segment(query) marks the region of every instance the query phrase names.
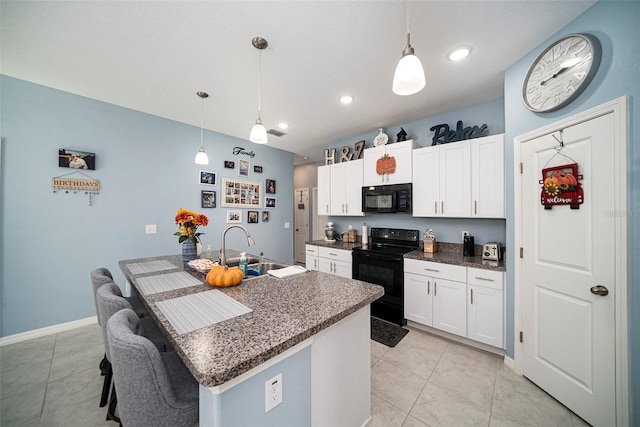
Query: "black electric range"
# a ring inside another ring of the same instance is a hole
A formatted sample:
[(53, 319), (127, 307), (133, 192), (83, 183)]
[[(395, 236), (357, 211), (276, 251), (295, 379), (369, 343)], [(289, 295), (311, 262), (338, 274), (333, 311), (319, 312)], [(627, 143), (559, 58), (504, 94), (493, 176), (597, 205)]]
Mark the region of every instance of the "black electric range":
[(370, 244), (352, 250), (352, 278), (383, 286), (385, 290), (385, 295), (371, 304), (371, 315), (399, 325), (405, 324), (403, 308), (404, 304), (404, 286), (403, 255), (419, 248), (419, 230), (383, 228), (371, 228)]

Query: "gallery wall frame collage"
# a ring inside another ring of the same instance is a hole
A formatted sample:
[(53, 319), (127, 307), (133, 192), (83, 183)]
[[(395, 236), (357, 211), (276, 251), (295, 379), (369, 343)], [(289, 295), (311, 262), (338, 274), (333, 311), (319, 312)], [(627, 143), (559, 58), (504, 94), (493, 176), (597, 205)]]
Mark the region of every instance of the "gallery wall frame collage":
[[(257, 181), (247, 179), (251, 173), (251, 161), (241, 159), (236, 161), (224, 160), (224, 168), (237, 170), (237, 177), (224, 176), (219, 179), (217, 172), (203, 170), (199, 170), (199, 185), (216, 188), (220, 180), (220, 206), (227, 208), (226, 215), (226, 223), (233, 224), (243, 224), (243, 209), (247, 209), (246, 214), (246, 223), (252, 224), (269, 221), (270, 209), (277, 209), (276, 186), (276, 180), (268, 179)], [(201, 189), (201, 208), (217, 208), (217, 190), (209, 189)], [(252, 170), (254, 175), (263, 173), (263, 166), (254, 165)]]

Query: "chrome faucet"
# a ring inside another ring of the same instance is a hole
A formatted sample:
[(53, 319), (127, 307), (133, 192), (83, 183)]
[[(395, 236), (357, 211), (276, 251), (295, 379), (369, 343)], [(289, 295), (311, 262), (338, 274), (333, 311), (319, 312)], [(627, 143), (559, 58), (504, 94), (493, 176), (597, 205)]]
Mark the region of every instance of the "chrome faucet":
[(244, 226), (240, 225), (230, 225), (225, 228), (222, 234), (220, 254), (219, 253), (220, 265), (225, 266), (227, 265), (226, 261), (225, 246), (225, 238), (227, 231), (233, 228), (239, 228), (243, 230), (247, 237), (247, 241), (249, 246), (254, 246), (255, 242), (251, 237), (249, 232)]

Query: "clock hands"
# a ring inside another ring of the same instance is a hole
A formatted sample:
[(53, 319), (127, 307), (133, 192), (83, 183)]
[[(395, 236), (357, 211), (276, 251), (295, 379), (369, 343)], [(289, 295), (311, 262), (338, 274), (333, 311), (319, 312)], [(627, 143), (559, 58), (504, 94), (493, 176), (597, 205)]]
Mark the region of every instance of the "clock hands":
[(561, 68), (554, 74), (549, 78), (540, 82), (541, 87), (547, 83), (547, 82), (557, 77), (561, 74), (565, 72), (576, 65), (580, 62), (580, 58), (575, 57), (577, 58), (572, 58), (565, 61), (561, 64)]

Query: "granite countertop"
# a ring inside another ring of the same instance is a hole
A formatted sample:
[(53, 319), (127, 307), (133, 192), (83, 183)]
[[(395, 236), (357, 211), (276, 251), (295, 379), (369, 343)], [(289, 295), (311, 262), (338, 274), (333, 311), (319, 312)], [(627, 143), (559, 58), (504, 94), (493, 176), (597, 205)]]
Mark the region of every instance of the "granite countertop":
[[(405, 254), (403, 258), (442, 263), (483, 269), (499, 271), (506, 271), (506, 265), (505, 260), (495, 261), (482, 260), (481, 253), (481, 245), (476, 245), (475, 252), (477, 256), (469, 257), (463, 256), (462, 245), (453, 243), (438, 242), (439, 250), (435, 253), (424, 253), (423, 250), (416, 250)], [(345, 243), (340, 241), (332, 242), (327, 242), (323, 240), (306, 241), (306, 244), (339, 249), (351, 250), (357, 248), (363, 247), (362, 242), (352, 243)]]
[[(238, 287), (216, 288), (254, 311), (180, 336), (156, 306), (158, 302), (182, 296), (208, 291), (214, 288), (208, 285), (203, 274), (187, 268), (188, 273), (202, 281), (202, 285), (141, 297), (155, 319), (160, 325), (191, 372), (200, 384), (210, 387), (220, 385), (246, 372), (312, 336), (369, 304), (383, 295), (384, 291), (381, 286), (314, 271), (282, 279), (266, 275), (243, 281)], [(137, 288), (137, 278), (183, 270), (181, 256), (175, 255), (120, 261), (120, 267), (131, 284)], [(127, 264), (166, 259), (176, 265), (176, 269), (135, 275), (127, 268)], [(226, 250), (227, 258), (239, 255), (238, 251)]]
[(324, 240), (315, 240), (311, 241), (304, 242), (309, 245), (338, 249), (351, 250), (362, 246), (362, 242), (349, 243), (336, 240), (335, 242), (328, 242)]

